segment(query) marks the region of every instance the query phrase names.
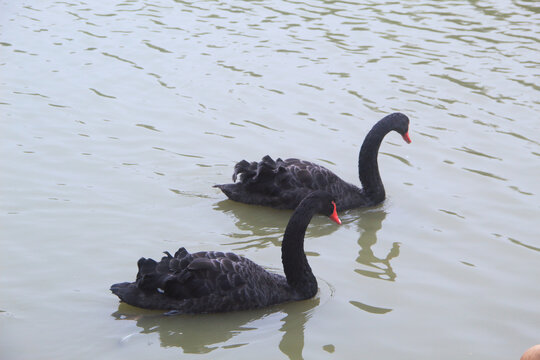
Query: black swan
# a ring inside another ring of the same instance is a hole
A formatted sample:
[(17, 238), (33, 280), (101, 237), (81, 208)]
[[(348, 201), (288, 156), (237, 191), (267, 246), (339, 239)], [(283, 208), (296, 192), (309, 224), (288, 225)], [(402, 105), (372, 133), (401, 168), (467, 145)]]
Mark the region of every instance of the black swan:
[(123, 301), (131, 305), (149, 309), (172, 310), (178, 313), (207, 313), (254, 309), (284, 302), (312, 298), (317, 293), (317, 282), (308, 263), (304, 250), (304, 238), (307, 226), (316, 212), (326, 215), (339, 224), (341, 223), (336, 211), (336, 205), (329, 193), (317, 191), (310, 194), (301, 202), (292, 215), (287, 225), (282, 242), (282, 259), (285, 276), (269, 272), (250, 260), (236, 254), (211, 251), (189, 254), (183, 246), (172, 256), (167, 252), (160, 262), (144, 258), (139, 259), (136, 281), (131, 283), (127, 282), (112, 285), (110, 290)]
[[(411, 142), (408, 132), (409, 126), (409, 120), (407, 116), (401, 113), (394, 113), (386, 116), (376, 123), (365, 138), (360, 151), (358, 164), (360, 181), (362, 185), (362, 189), (343, 180), (323, 166), (294, 158), (283, 160), (279, 158), (274, 161), (268, 154), (259, 162), (249, 162), (242, 160), (235, 165), (233, 176), (233, 183), (213, 185), (221, 190), (229, 199), (244, 203), (268, 206), (280, 209), (294, 209), (307, 194), (315, 190), (325, 190), (335, 197), (338, 211), (360, 207), (372, 206), (382, 202), (385, 198), (385, 191), (379, 172), (377, 158), (380, 145), (386, 134), (393, 130), (397, 131), (407, 143)], [(240, 174), (240, 182), (235, 181)]]

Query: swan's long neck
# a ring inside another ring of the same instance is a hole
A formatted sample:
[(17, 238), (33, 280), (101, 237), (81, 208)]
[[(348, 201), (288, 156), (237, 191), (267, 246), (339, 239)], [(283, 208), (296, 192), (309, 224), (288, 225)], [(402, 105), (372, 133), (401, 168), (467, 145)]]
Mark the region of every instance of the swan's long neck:
[(288, 284), (305, 298), (313, 297), (317, 291), (317, 282), (308, 263), (304, 250), (304, 238), (307, 227), (315, 212), (314, 208), (305, 204), (301, 204), (295, 211), (289, 221), (284, 234), (282, 245), (282, 261)]
[(384, 200), (385, 196), (385, 190), (380, 176), (377, 159), (378, 154), (381, 143), (386, 134), (392, 130), (389, 121), (384, 121), (389, 118), (386, 117), (373, 126), (373, 127), (367, 135), (362, 145), (359, 155), (358, 165), (359, 171), (359, 176), (363, 189), (364, 194), (374, 203), (378, 203)]

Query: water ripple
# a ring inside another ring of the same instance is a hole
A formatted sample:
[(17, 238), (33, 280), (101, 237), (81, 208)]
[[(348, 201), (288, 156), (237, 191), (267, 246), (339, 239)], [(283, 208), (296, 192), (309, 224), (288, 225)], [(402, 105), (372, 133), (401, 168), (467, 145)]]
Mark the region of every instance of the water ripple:
[(464, 170), (477, 174), (495, 179), (505, 181), (507, 181), (507, 179), (489, 172), (473, 169), (467, 168), (463, 168)]

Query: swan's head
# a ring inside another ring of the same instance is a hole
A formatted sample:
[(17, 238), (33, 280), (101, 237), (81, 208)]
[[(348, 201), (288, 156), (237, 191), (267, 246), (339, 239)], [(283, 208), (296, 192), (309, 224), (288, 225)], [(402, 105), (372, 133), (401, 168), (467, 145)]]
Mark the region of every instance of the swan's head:
[(338, 216), (336, 208), (336, 204), (334, 199), (332, 195), (325, 191), (314, 191), (304, 198), (299, 207), (304, 203), (309, 203), (309, 205), (315, 208), (316, 212), (328, 216), (332, 220), (338, 224), (341, 224), (341, 221)]
[(411, 140), (408, 132), (409, 130), (409, 118), (405, 115), (401, 113), (397, 112), (399, 113), (394, 113), (388, 116), (392, 118), (393, 129), (396, 131), (401, 135), (405, 142), (410, 143), (411, 143)]

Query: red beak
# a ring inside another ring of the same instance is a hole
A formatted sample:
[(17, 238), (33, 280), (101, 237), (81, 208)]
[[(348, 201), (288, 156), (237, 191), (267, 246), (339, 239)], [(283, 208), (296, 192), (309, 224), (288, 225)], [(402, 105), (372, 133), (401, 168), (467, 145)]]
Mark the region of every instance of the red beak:
[(338, 216), (337, 213), (336, 209), (336, 205), (334, 201), (332, 201), (332, 203), (334, 207), (333, 213), (329, 216), (331, 220), (332, 220), (338, 224), (341, 225), (341, 221)]
[(408, 132), (403, 135), (402, 136), (405, 142), (407, 142), (409, 145), (411, 142), (411, 140)]

